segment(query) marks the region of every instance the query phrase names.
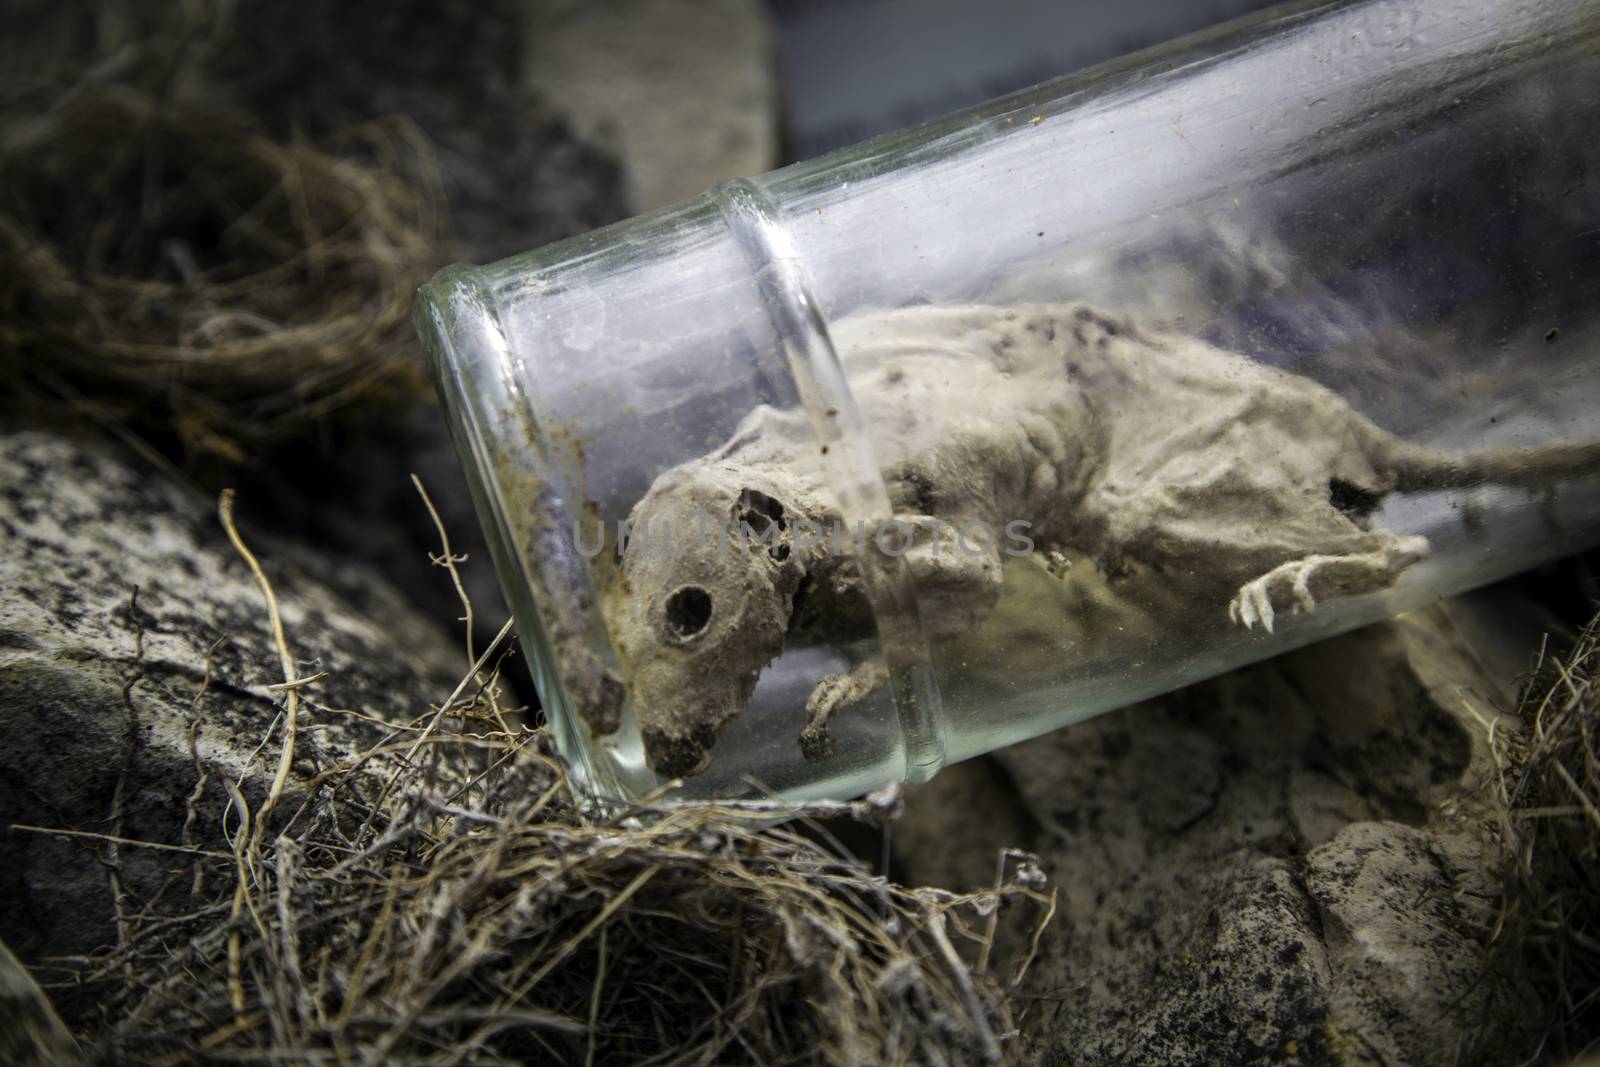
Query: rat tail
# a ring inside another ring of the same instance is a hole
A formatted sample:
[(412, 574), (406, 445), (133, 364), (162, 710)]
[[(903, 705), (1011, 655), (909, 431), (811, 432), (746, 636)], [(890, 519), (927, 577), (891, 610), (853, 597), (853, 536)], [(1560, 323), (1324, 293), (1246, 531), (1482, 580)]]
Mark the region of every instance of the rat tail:
[(1396, 491), (1406, 493), (1456, 489), (1485, 483), (1520, 488), (1544, 488), (1563, 481), (1600, 475), (1600, 439), (1545, 445), (1454, 452), (1390, 439), (1388, 468)]

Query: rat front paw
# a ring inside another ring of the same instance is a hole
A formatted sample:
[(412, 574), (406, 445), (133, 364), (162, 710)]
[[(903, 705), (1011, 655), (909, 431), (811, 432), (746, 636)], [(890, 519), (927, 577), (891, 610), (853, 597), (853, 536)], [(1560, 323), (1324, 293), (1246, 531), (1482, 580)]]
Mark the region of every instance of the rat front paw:
[(1259, 622), (1268, 633), (1274, 632), (1276, 613), (1290, 608), (1297, 613), (1310, 613), (1317, 605), (1308, 585), (1318, 563), (1315, 557), (1286, 563), (1243, 585), (1228, 606), (1230, 620), (1251, 630)]
[(834, 742), (828, 730), (828, 721), (837, 710), (861, 702), (888, 682), (888, 670), (883, 661), (873, 658), (858, 664), (849, 672), (829, 675), (819, 681), (807, 702), (807, 724), (798, 738), (805, 759), (813, 762), (828, 758), (834, 751)]

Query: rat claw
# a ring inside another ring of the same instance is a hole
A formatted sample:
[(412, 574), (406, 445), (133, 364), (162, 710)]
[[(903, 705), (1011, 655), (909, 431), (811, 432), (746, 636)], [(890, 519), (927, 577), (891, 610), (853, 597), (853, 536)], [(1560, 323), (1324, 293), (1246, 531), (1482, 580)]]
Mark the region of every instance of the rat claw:
[(1258, 622), (1270, 633), (1274, 627), (1273, 609), (1262, 580), (1258, 579), (1241, 588), (1229, 605), (1230, 618), (1252, 631)]
[(1258, 602), (1258, 611), (1263, 627), (1269, 634), (1275, 632), (1275, 613), (1267, 583), (1263, 581), (1253, 592)]
[(1253, 630), (1259, 619), (1259, 613), (1254, 596), (1253, 583), (1250, 583), (1241, 588), (1229, 604), (1229, 616), (1236, 624), (1241, 625), (1247, 630)]

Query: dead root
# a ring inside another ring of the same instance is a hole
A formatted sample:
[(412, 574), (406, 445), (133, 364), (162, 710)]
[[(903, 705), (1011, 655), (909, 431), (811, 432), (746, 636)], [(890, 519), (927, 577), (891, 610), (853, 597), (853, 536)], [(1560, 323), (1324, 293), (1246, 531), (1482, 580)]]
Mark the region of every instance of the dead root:
[[(992, 892), (966, 895), (894, 886), (790, 827), (760, 828), (780, 811), (770, 806), (646, 805), (632, 812), (648, 822), (587, 821), (572, 806), (563, 772), (540, 731), (512, 737), (440, 737), (443, 746), (495, 746), (499, 771), (453, 789), (429, 783), (421, 772), (403, 777), (384, 811), (366, 826), (341, 809), (340, 780), (332, 777), (303, 799), (292, 827), (258, 844), (247, 829), (235, 857), (213, 856), (212, 898), (186, 902), (177, 915), (139, 917), (125, 950), (99, 961), (87, 980), (106, 984), (108, 1030), (98, 1050), (103, 1060), (133, 1063), (787, 1063), (854, 1064), (1003, 1062), (1020, 1056), (1008, 1011), (1005, 974), (979, 972), (967, 960), (985, 945), (984, 915), (1019, 897), (1042, 902), (1035, 870), (1025, 862)], [(848, 807), (861, 818), (886, 816), (883, 798)], [(245, 907), (233, 905), (234, 884), (244, 885)]]
[[(284, 675), (280, 721), (261, 756), (272, 784), (227, 782), (231, 803), (218, 846), (117, 840), (173, 864), (166, 892), (127, 913), (117, 947), (74, 968), (100, 1004), (101, 1018), (86, 1036), (96, 1061), (121, 1064), (241, 1063), (436, 1064), (996, 1064), (1024, 1058), (1009, 1004), (1054, 907), (1031, 855), (1004, 852), (993, 890), (967, 894), (894, 885), (805, 827), (821, 816), (884, 823), (899, 811), (894, 789), (857, 802), (685, 804), (652, 799), (603, 817), (584, 813), (545, 730), (507, 729), (496, 710), (492, 662), (510, 627), (476, 657), (443, 704), (389, 728), (382, 742), (313, 777), (295, 776), (297, 735), (330, 711), (296, 698), (295, 658), (267, 576), (233, 523), (230, 493), (219, 510), (224, 529), (258, 581)], [(1030, 944), (1009, 951), (995, 948), (997, 912), (1016, 903), (1030, 908), (1035, 932)]]
[(277, 142), (240, 117), (152, 99), (128, 88), (75, 92), (7, 117), (0, 144), (0, 368), (11, 379), (90, 415), (171, 430), (187, 451), (240, 459), (253, 447), (303, 430), (308, 422), (407, 374), (419, 380), (409, 322), (415, 288), (437, 264), (444, 218), (428, 147), (416, 129), (402, 119), (369, 124), (323, 144)]

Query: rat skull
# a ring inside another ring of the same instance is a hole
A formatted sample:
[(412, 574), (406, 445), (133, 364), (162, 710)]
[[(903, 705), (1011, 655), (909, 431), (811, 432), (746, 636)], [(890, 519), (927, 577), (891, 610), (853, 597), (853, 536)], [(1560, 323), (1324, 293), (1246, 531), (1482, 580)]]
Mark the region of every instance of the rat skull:
[(717, 735), (748, 704), (761, 670), (782, 651), (803, 567), (790, 542), (791, 510), (778, 500), (778, 488), (769, 480), (733, 463), (700, 461), (682, 466), (660, 477), (630, 515), (622, 559), (621, 595), (612, 599), (611, 629), (629, 678), (632, 701), (650, 766), (661, 774), (678, 778), (703, 770)]

